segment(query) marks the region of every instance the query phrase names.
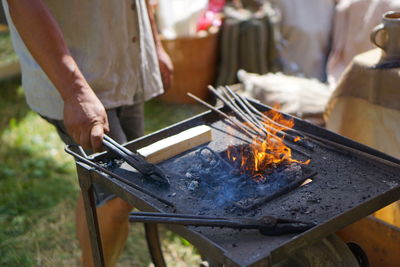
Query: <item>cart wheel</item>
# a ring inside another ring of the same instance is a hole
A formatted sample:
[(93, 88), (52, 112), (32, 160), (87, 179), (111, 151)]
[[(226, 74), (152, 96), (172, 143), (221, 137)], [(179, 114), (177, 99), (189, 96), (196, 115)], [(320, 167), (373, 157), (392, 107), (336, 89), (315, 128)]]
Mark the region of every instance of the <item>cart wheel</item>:
[(362, 267), (369, 267), (369, 261), (367, 256), (363, 249), (357, 244), (353, 242), (348, 242), (347, 245), (354, 255), (359, 263), (359, 266)]

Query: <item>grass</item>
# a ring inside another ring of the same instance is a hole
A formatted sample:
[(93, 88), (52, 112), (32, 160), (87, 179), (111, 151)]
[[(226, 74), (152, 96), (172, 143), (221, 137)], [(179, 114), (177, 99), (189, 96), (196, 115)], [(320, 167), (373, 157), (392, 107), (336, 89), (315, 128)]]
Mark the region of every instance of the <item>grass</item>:
[(59, 244), (72, 244), (73, 242), (66, 243), (60, 240), (58, 235), (73, 237), (73, 225), (64, 219), (66, 215), (60, 213), (61, 208), (72, 207), (78, 191), (73, 161), (63, 153), (63, 147), (54, 129), (26, 107), (21, 89), (16, 79), (1, 84), (0, 88), (3, 92), (0, 102), (0, 112), (2, 120), (0, 126), (1, 139), (0, 157), (0, 266), (29, 266), (42, 265), (44, 259), (40, 255), (49, 250), (57, 249)]
[[(78, 266), (80, 252), (75, 235), (74, 214), (75, 204), (79, 190), (73, 159), (65, 154), (63, 150), (64, 145), (59, 139), (54, 128), (29, 109), (25, 102), (19, 78), (0, 82), (0, 243), (0, 266)], [(158, 100), (153, 100), (145, 104), (146, 134), (181, 120), (202, 111), (199, 106), (166, 104)], [(186, 241), (169, 232), (162, 230), (163, 244), (166, 259), (170, 266), (188, 266), (199, 265), (200, 257)], [(150, 258), (145, 241), (142, 226), (134, 225), (128, 238), (127, 246), (119, 262), (119, 266), (150, 266)], [(0, 35), (0, 55), (8, 49)]]
[(16, 60), (17, 58), (16, 54), (14, 52), (11, 41), (10, 40), (10, 35), (7, 33), (9, 32), (0, 32), (0, 66)]

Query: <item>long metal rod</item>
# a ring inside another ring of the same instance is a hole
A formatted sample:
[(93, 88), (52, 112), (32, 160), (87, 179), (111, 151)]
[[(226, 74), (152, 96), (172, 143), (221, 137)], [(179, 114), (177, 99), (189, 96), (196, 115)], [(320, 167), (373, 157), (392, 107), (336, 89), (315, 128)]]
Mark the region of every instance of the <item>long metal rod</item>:
[(234, 207), (235, 206), (243, 210), (253, 210), (258, 207), (272, 200), (277, 198), (282, 195), (292, 191), (297, 188), (306, 180), (316, 175), (316, 172), (312, 173), (313, 174), (303, 176), (297, 180), (292, 182), (286, 186), (272, 194), (259, 198), (256, 199), (249, 204), (247, 206), (245, 203), (239, 202), (234, 203)]
[(248, 122), (253, 124), (257, 126), (258, 128), (262, 129), (261, 125), (259, 125), (259, 123), (250, 116), (239, 107), (234, 99), (229, 94), (227, 90), (226, 91), (224, 87), (219, 87), (220, 91), (224, 94), (226, 99), (234, 106), (237, 111), (241, 113), (241, 114), (247, 118)]
[(241, 221), (241, 223), (250, 223), (255, 225), (258, 224), (262, 225), (269, 224), (272, 222), (281, 223), (302, 223), (307, 224), (310, 222), (306, 222), (297, 220), (281, 218), (272, 216), (264, 215), (261, 219), (245, 217), (246, 218), (240, 217), (228, 217), (218, 216), (200, 215), (188, 214), (172, 213), (150, 212), (130, 212), (129, 214), (133, 216), (141, 216), (165, 218), (174, 218), (191, 219), (195, 219), (209, 221), (213, 221), (215, 220), (220, 221), (224, 220), (225, 221)]
[[(272, 127), (268, 125), (262, 121), (257, 121), (253, 122), (253, 120), (250, 115), (245, 114), (245, 112), (239, 107), (238, 107), (233, 98), (229, 97), (228, 93), (223, 90), (220, 90), (225, 94), (226, 98), (221, 95), (211, 86), (209, 86), (210, 91), (214, 93), (219, 99), (231, 109), (234, 113), (238, 115), (249, 124), (254, 128), (258, 129), (258, 133), (262, 130), (264, 134), (259, 134), (260, 140), (261, 142), (268, 136), (273, 139), (278, 140), (282, 139), (296, 144), (301, 145), (307, 148), (311, 147), (306, 143), (301, 142), (301, 140), (296, 141), (295, 137), (289, 134), (278, 129)], [(285, 145), (310, 159), (311, 157), (310, 155), (292, 146), (285, 142)], [(272, 133), (265, 128), (269, 128), (277, 133)], [(230, 93), (234, 95), (235, 93), (230, 89)], [(249, 109), (245, 109), (247, 110), (251, 113)], [(255, 139), (259, 139), (257, 136)]]
[[(218, 113), (227, 119), (237, 127), (244, 133), (253, 140), (258, 140), (263, 143), (263, 139), (260, 136), (250, 132), (248, 129), (248, 127), (244, 124), (238, 121), (235, 121), (225, 113), (204, 101), (194, 95), (190, 93), (187, 93), (187, 95), (195, 100), (201, 104)], [(306, 158), (311, 159), (311, 156), (308, 154), (292, 146), (286, 142), (285, 141), (285, 145), (302, 155), (308, 157)]]
[(132, 222), (156, 223), (175, 224), (185, 225), (198, 226), (225, 227), (234, 228), (238, 228), (257, 229), (261, 227), (260, 225), (245, 224), (228, 220), (209, 219), (189, 218), (180, 218), (168, 217), (136, 216), (129, 216), (129, 221)]
[[(261, 142), (264, 140), (256, 133), (250, 128), (248, 126), (241, 122), (235, 117), (232, 118), (228, 115), (220, 110), (216, 108), (204, 101), (194, 95), (190, 93), (187, 93), (187, 95), (195, 100), (200, 103), (221, 115), (226, 118), (230, 122), (244, 133), (248, 137), (252, 139), (250, 140), (258, 140)], [(247, 141), (249, 143), (253, 143), (248, 141)]]
[(291, 128), (290, 128), (279, 123), (273, 120), (258, 110), (244, 97), (238, 94), (236, 95), (251, 109), (254, 113), (259, 115), (260, 116), (264, 119), (270, 121), (271, 123), (283, 128), (287, 130), (295, 130)]
[[(237, 94), (231, 90), (228, 86), (224, 86), (226, 87), (220, 87), (221, 91), (225, 94), (226, 98), (230, 101), (232, 105), (236, 108), (237, 112), (240, 112), (250, 120), (261, 129), (263, 130), (265, 134), (270, 135), (274, 137), (278, 137), (278, 135), (274, 135), (274, 134), (269, 132), (264, 128), (267, 127), (276, 131), (277, 129), (274, 128), (266, 124), (261, 120), (257, 119), (253, 113), (247, 108), (243, 101), (239, 98)], [(282, 138), (286, 141), (290, 141), (293, 143), (297, 143), (293, 140), (296, 138), (285, 132), (279, 131), (276, 132), (281, 134), (280, 138)], [(308, 158), (308, 159), (312, 159), (310, 155), (292, 146), (286, 142), (284, 142), (286, 146)], [(238, 103), (240, 103), (246, 112), (245, 112), (236, 104), (235, 100), (235, 98)], [(286, 138), (288, 136), (293, 139)], [(228, 92), (229, 92), (231, 96), (229, 96)]]
[[(270, 118), (258, 110), (244, 97), (238, 94), (235, 94), (256, 114), (256, 116), (261, 120), (263, 119), (268, 121), (275, 125), (285, 129), (285, 130), (296, 133), (299, 137), (304, 138), (304, 134), (300, 131), (297, 130), (293, 128), (290, 128), (275, 121)], [(312, 148), (312, 147), (308, 145), (307, 147)]]
[[(222, 96), (211, 86), (209, 86), (210, 91), (214, 93), (219, 99), (225, 103), (230, 101), (230, 105), (226, 104), (235, 114), (240, 115), (241, 118), (247, 122), (257, 127), (262, 130), (265, 134), (285, 139), (287, 141), (291, 142), (309, 149), (313, 150), (314, 147), (303, 139), (305, 137), (296, 130), (283, 125), (276, 122), (253, 107), (245, 98), (234, 92), (227, 86), (223, 87), (219, 87), (226, 97), (226, 99), (221, 99)], [(283, 129), (296, 133), (300, 139), (296, 140), (297, 138), (291, 134), (280, 129), (273, 127), (265, 122), (267, 120)], [(242, 108), (241, 108), (234, 102), (238, 102)], [(228, 90), (229, 94), (226, 92)], [(274, 132), (270, 132), (270, 130)]]
[[(260, 122), (249, 109), (237, 94), (231, 90), (229, 86), (224, 86), (225, 90), (227, 90), (230, 94), (240, 105), (248, 115), (249, 117), (250, 115), (251, 119), (257, 123), (259, 127), (263, 127), (263, 126)], [(239, 106), (238, 108), (240, 109)], [(235, 102), (234, 100), (233, 102)]]
[(106, 135), (103, 136), (104, 141), (107, 141), (104, 143), (111, 143), (111, 145), (112, 145), (126, 154), (129, 155), (134, 154), (129, 150), (127, 149), (123, 146), (118, 143), (108, 136)]
[(200, 103), (214, 111), (221, 115), (227, 119), (237, 127), (245, 134), (249, 137), (253, 139), (254, 138), (254, 134), (247, 130), (245, 126), (239, 122), (234, 120), (226, 114), (223, 112), (204, 101), (199, 98), (196, 96), (190, 93), (187, 93), (187, 95), (195, 100)]
[[(236, 228), (256, 229), (267, 226), (267, 224), (263, 224), (262, 221), (252, 218), (247, 218), (243, 219), (239, 218), (214, 217), (198, 215), (171, 214), (160, 213), (135, 212), (130, 214), (129, 219), (132, 222), (160, 223), (171, 224), (175, 224), (197, 226), (223, 227)], [(275, 225), (277, 221), (274, 217), (272, 221)]]
[(170, 213), (150, 212), (130, 212), (129, 214), (133, 216), (149, 216), (168, 217), (179, 218), (183, 218), (190, 219), (188, 218), (195, 219), (210, 219), (212, 220), (218, 218), (221, 220), (221, 219), (228, 220), (228, 218), (224, 217), (220, 217), (204, 215), (184, 214), (174, 213)]
[(197, 215), (191, 215), (170, 213), (138, 212), (131, 212), (129, 218), (130, 222), (160, 223), (169, 224), (175, 224), (195, 226), (224, 227), (240, 229), (254, 229), (271, 228), (275, 227), (279, 224), (286, 224), (290, 223), (312, 225), (313, 223), (287, 219), (278, 218), (273, 216), (264, 216), (260, 219), (256, 218), (222, 217), (216, 217)]
[[(262, 138), (267, 138), (268, 136), (272, 136), (272, 138), (276, 138), (274, 137), (280, 138), (275, 134), (273, 133), (268, 131), (263, 125), (261, 121), (256, 119), (251, 113), (248, 113), (244, 110), (238, 106), (237, 101), (235, 101), (235, 97), (230, 96), (223, 86), (218, 88), (222, 91), (225, 96), (225, 100), (230, 102), (232, 106), (233, 107), (230, 107), (233, 112), (238, 115), (241, 115), (242, 119), (250, 125), (252, 126), (252, 128), (256, 130), (258, 135)], [(275, 130), (274, 128), (271, 129)], [(261, 131), (262, 133), (259, 132)]]
[[(238, 105), (234, 105), (237, 110), (245, 113), (247, 117), (251, 119), (259, 128), (264, 130), (265, 133), (276, 136), (280, 138), (283, 138), (288, 141), (296, 143), (302, 140), (296, 141), (296, 137), (287, 132), (283, 132), (282, 130), (275, 128), (270, 125), (265, 123), (266, 119), (257, 114), (254, 114), (246, 104), (241, 96), (234, 92), (227, 86), (223, 87), (228, 91), (235, 100), (239, 103), (242, 108), (238, 107)], [(273, 122), (273, 124), (282, 128), (286, 130), (291, 130), (288, 127), (278, 123), (268, 117), (264, 115), (264, 117), (268, 118), (268, 121)], [(304, 144), (305, 147), (309, 148), (308, 144)], [(303, 141), (298, 144), (303, 145)], [(268, 130), (272, 130), (274, 132), (269, 132)], [(234, 100), (230, 101), (234, 103)]]
[(248, 123), (249, 127), (258, 135), (262, 135), (260, 136), (265, 137), (267, 136), (262, 132), (262, 130), (249, 120), (240, 112), (226, 99), (215, 89), (211, 86), (208, 86), (209, 90), (219, 99), (227, 106), (240, 118), (244, 121)]
[[(281, 138), (275, 134), (268, 131), (258, 123), (253, 121), (251, 118), (249, 118), (241, 108), (237, 106), (237, 104), (231, 99), (229, 97), (225, 98), (214, 88), (212, 86), (208, 86), (209, 90), (227, 106), (238, 116), (243, 120), (249, 124), (260, 136), (264, 138), (268, 136), (269, 135), (273, 136), (277, 138)], [(222, 89), (221, 91), (225, 93)], [(226, 96), (228, 96), (227, 93)]]

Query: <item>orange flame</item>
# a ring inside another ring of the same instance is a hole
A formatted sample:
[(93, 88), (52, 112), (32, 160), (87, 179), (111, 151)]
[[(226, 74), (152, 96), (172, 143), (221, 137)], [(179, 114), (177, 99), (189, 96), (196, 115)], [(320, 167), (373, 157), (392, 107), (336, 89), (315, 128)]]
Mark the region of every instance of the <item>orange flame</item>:
[[(273, 168), (282, 163), (287, 162), (294, 162), (302, 164), (307, 164), (311, 161), (309, 159), (305, 162), (298, 161), (292, 158), (292, 151), (284, 142), (284, 134), (282, 130), (294, 127), (294, 119), (287, 119), (280, 113), (274, 110), (270, 110), (264, 114), (273, 120), (272, 121), (268, 120), (263, 121), (264, 127), (270, 134), (263, 141), (259, 138), (254, 139), (252, 144), (245, 146), (238, 150), (232, 146), (228, 147), (227, 154), (229, 160), (234, 162), (240, 166), (240, 172), (251, 174), (254, 180), (259, 181), (265, 179), (265, 175), (272, 171)], [(296, 136), (293, 142), (298, 142), (301, 137)], [(238, 160), (240, 160), (240, 165), (238, 161)]]

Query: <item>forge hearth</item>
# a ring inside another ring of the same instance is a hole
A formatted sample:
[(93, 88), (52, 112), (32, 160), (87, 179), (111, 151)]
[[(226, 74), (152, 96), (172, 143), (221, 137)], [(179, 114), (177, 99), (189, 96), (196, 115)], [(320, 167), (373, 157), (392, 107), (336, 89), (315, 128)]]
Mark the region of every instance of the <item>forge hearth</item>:
[[(236, 146), (231, 146), (225, 151), (218, 153), (206, 146), (196, 150), (178, 164), (182, 165), (179, 169), (186, 170), (184, 179), (191, 196), (202, 201), (204, 206), (209, 207), (211, 203), (222, 208), (231, 209), (235, 207), (242, 209), (250, 209), (255, 206), (264, 204), (269, 200), (294, 190), (307, 179), (313, 177), (315, 173), (303, 164), (292, 162), (284, 161), (254, 175), (246, 170), (241, 170), (240, 162), (242, 162), (240, 155), (236, 150), (241, 151), (246, 145), (240, 145)], [(237, 154), (234, 161), (230, 159), (228, 155)], [(172, 176), (182, 176), (178, 173), (173, 173)]]
[[(400, 161), (370, 148), (295, 118), (295, 128), (313, 137), (312, 149), (293, 144), (292, 156), (296, 161), (304, 162), (312, 158), (308, 165), (294, 163), (278, 165), (274, 171), (266, 174), (265, 181), (257, 182), (243, 173), (232, 173), (226, 159), (227, 145), (240, 146), (244, 144), (244, 138), (238, 131), (233, 139), (228, 138), (232, 130), (227, 122), (216, 113), (210, 111), (127, 144), (127, 149), (136, 150), (195, 126), (206, 124), (212, 128), (213, 141), (157, 164), (170, 178), (170, 188), (163, 188), (145, 179), (126, 163), (114, 164), (111, 169), (113, 174), (126, 179), (129, 183), (123, 182), (115, 176), (96, 170), (87, 164), (78, 161), (78, 174), (83, 191), (89, 191), (91, 184), (95, 182), (103, 185), (142, 211), (158, 211), (158, 212), (231, 217), (232, 216), (254, 217), (271, 216), (315, 223), (317, 225), (304, 233), (278, 236), (265, 236), (254, 230), (239, 230), (201, 227), (168, 226), (169, 228), (183, 236), (198, 248), (201, 253), (217, 262), (232, 266), (267, 266), (281, 259), (306, 244), (310, 244), (371, 213), (399, 199), (400, 195)], [(301, 187), (297, 186), (279, 196), (255, 205), (263, 194), (268, 194), (273, 187), (284, 188), (292, 182), (311, 177), (313, 181)], [(103, 153), (94, 158), (95, 162), (111, 162), (115, 157), (109, 153)], [(144, 189), (165, 202), (161, 201), (136, 189), (135, 187)], [(259, 109), (265, 111), (268, 107), (253, 103)], [(90, 221), (92, 210), (87, 206)], [(90, 203), (89, 195), (86, 203)], [(92, 235), (95, 241), (97, 236)], [(277, 178), (284, 175), (283, 179)]]

